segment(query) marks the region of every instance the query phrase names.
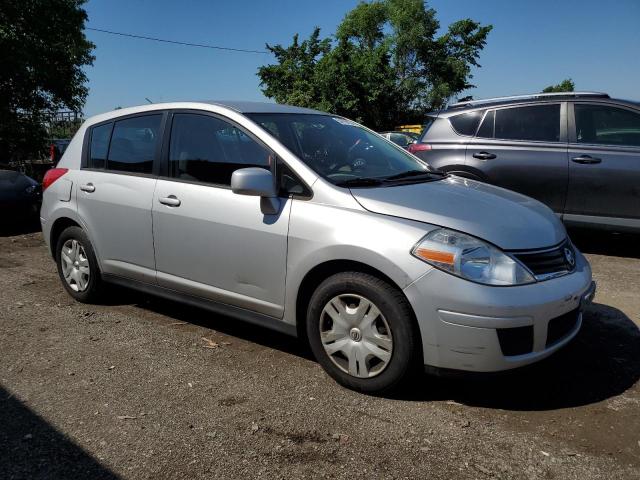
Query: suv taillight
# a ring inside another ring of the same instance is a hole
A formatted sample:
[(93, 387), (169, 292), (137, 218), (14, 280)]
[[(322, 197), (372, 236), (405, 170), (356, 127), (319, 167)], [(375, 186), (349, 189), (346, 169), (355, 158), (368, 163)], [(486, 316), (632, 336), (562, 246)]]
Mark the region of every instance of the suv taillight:
[(56, 148), (55, 144), (51, 144), (49, 149), (50, 161), (53, 163), (55, 163), (56, 158), (55, 157), (56, 152)]
[(413, 154), (420, 151), (428, 151), (432, 149), (431, 145), (430, 144), (422, 143), (413, 143), (408, 147), (408, 151)]
[(42, 191), (46, 190), (49, 186), (66, 173), (67, 173), (68, 169), (66, 168), (52, 168), (46, 172), (42, 184)]

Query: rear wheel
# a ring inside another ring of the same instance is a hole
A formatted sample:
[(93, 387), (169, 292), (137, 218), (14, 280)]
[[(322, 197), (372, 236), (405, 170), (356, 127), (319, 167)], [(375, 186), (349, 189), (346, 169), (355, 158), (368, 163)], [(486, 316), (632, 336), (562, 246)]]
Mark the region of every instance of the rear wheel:
[(346, 387), (361, 391), (374, 393), (388, 391), (398, 386), (413, 373), (418, 365), (420, 342), (410, 306), (400, 291), (377, 277), (359, 272), (345, 272), (328, 277), (316, 290), (310, 301), (307, 316), (307, 331), (311, 348), (317, 360), (330, 376)]
[(56, 259), (59, 275), (66, 290), (74, 299), (84, 303), (92, 303), (99, 299), (102, 288), (99, 267), (91, 244), (84, 231), (80, 227), (73, 226), (65, 229), (58, 239), (56, 249)]

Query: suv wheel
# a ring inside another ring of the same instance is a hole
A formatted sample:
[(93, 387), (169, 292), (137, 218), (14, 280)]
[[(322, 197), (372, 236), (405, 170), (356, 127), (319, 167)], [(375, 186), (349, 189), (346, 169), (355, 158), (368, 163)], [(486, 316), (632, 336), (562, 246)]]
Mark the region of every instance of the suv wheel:
[(56, 249), (56, 259), (59, 275), (66, 290), (75, 299), (84, 303), (91, 303), (98, 299), (102, 284), (95, 254), (87, 236), (81, 228), (73, 226), (64, 230), (58, 239)]
[(358, 272), (345, 272), (328, 277), (316, 290), (309, 303), (306, 328), (310, 345), (317, 360), (330, 376), (346, 387), (365, 392), (378, 393), (390, 390), (399, 385), (418, 367), (419, 339), (410, 306), (401, 292), (384, 281), (371, 275)]

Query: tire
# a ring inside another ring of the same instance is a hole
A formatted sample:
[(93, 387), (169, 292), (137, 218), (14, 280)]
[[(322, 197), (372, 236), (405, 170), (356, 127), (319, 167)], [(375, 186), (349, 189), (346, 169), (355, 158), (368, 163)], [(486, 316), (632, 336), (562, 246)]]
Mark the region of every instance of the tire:
[(333, 275), (322, 282), (311, 297), (307, 311), (306, 328), (309, 343), (314, 356), (327, 373), (340, 384), (351, 389), (368, 393), (384, 393), (396, 389), (416, 373), (419, 366), (421, 341), (411, 308), (401, 291), (375, 276), (358, 272), (346, 272)]
[[(101, 279), (99, 267), (93, 248), (85, 232), (80, 227), (72, 226), (65, 229), (60, 235), (56, 244), (55, 257), (59, 276), (67, 292), (76, 300), (83, 303), (95, 303), (100, 299), (103, 289), (103, 283)], [(69, 261), (73, 262), (70, 275)], [(73, 246), (77, 246), (75, 252)], [(88, 267), (87, 271), (83, 266)]]

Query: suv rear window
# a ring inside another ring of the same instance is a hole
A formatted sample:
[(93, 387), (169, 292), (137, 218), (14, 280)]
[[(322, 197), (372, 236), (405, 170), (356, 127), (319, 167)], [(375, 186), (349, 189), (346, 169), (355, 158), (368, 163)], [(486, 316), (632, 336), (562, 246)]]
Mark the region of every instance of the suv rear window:
[(476, 132), (478, 125), (484, 114), (484, 110), (480, 111), (476, 111), (454, 116), (449, 119), (455, 131), (459, 134), (467, 136), (473, 136)]
[(496, 110), (495, 117), (495, 127), (494, 138), (499, 139), (534, 141), (559, 142), (560, 138), (560, 104), (552, 104), (548, 105), (541, 105), (507, 108)]

